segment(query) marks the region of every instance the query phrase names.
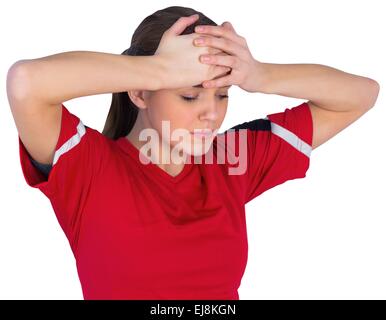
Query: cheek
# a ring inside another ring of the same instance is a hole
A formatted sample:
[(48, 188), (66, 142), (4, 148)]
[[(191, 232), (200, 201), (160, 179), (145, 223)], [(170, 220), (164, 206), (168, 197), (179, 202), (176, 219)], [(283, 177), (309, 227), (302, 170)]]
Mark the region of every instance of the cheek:
[(223, 105), (220, 109), (219, 113), (219, 117), (222, 121), (224, 119), (227, 112), (228, 105), (227, 103)]
[(215, 127), (218, 129), (220, 128), (225, 118), (227, 111), (227, 105), (223, 105), (225, 106), (221, 106), (218, 110), (218, 118), (217, 118)]
[(157, 123), (161, 124), (161, 121), (169, 121), (172, 123), (184, 122), (187, 117), (191, 116), (191, 113), (187, 107), (174, 99), (165, 99), (162, 101), (158, 101), (157, 105), (153, 105), (149, 110), (148, 114), (154, 124)]
[[(158, 133), (160, 138), (166, 142), (169, 142), (171, 146), (178, 144), (182, 140), (182, 136), (185, 137), (189, 134), (188, 133), (192, 126), (192, 123), (195, 123), (193, 113), (188, 110), (187, 106), (179, 105), (175, 103), (167, 105), (165, 104), (154, 107), (148, 112), (148, 117), (151, 125)], [(163, 137), (163, 131), (167, 135)], [(174, 141), (169, 141), (169, 139), (174, 139)], [(176, 133), (172, 136), (173, 132)], [(169, 132), (170, 136), (167, 136)]]

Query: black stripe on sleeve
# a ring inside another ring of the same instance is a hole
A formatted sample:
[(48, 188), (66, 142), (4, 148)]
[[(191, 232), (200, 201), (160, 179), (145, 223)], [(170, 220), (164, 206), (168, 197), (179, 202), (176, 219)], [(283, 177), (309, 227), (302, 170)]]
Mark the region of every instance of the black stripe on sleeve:
[(237, 131), (241, 129), (247, 129), (255, 131), (261, 130), (259, 131), (270, 131), (271, 129), (271, 124), (270, 120), (266, 119), (257, 119), (255, 120), (254, 120), (237, 125), (227, 130), (228, 131), (233, 129), (233, 130)]
[(35, 168), (36, 168), (45, 175), (46, 179), (47, 178), (52, 168), (52, 165), (50, 164), (43, 164), (38, 162), (34, 159), (28, 154), (29, 157), (31, 161)]

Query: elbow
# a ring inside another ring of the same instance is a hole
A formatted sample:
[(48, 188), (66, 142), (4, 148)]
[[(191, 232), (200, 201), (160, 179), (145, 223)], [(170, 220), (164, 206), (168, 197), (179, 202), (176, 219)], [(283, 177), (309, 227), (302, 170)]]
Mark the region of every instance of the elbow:
[(363, 93), (364, 99), (363, 105), (368, 109), (372, 108), (376, 103), (379, 93), (380, 89), (380, 85), (377, 81), (373, 79), (367, 78), (367, 84)]
[(27, 65), (26, 60), (20, 60), (12, 64), (7, 73), (6, 83), (6, 87), (7, 93), (9, 100), (21, 100), (25, 98), (28, 94), (30, 84)]

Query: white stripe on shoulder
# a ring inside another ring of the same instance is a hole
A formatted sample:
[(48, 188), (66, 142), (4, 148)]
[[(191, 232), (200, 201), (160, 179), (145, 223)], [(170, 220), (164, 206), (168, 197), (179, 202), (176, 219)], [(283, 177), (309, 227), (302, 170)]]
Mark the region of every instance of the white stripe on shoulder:
[(55, 152), (53, 162), (54, 166), (57, 162), (60, 156), (67, 152), (78, 144), (83, 136), (86, 132), (86, 129), (84, 125), (80, 119), (78, 126), (77, 124), (77, 133), (75, 134), (69, 139)]
[[(292, 132), (285, 128), (271, 121), (270, 120), (271, 126), (271, 132), (280, 137), (291, 145), (298, 150), (304, 154), (308, 157), (310, 157), (312, 151), (312, 147), (307, 143)], [(264, 120), (269, 120), (269, 118), (265, 116)]]

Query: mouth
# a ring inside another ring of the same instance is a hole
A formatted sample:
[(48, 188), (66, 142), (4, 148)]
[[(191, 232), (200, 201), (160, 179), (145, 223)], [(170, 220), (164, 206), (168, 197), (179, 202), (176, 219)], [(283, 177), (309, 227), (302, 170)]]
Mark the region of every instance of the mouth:
[(212, 136), (215, 133), (210, 129), (200, 129), (202, 130), (194, 129), (196, 130), (189, 132), (195, 137), (207, 137), (207, 138)]

